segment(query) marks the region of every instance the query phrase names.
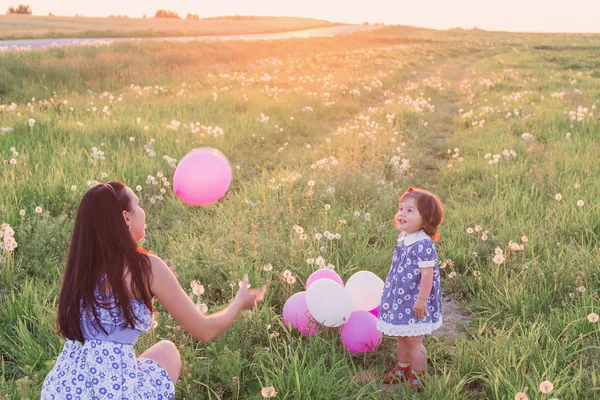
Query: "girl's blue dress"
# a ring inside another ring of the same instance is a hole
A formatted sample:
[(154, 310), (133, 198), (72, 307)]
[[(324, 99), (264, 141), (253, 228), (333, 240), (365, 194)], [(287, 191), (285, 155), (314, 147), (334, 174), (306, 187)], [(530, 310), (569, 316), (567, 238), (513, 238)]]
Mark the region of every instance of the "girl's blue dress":
[[(392, 264), (385, 283), (380, 305), (377, 327), (381, 332), (391, 336), (418, 336), (431, 333), (442, 325), (442, 302), (440, 282), (440, 275), (435, 244), (427, 234), (422, 230), (411, 234), (401, 233), (394, 251)], [(428, 314), (422, 321), (414, 315), (413, 307), (420, 290), (420, 269), (424, 267), (433, 267), (433, 284), (431, 293), (426, 303)]]
[[(94, 328), (82, 310), (82, 318), (85, 342), (82, 344), (74, 339), (66, 341), (54, 367), (46, 377), (42, 387), (41, 400), (58, 399), (74, 400), (93, 399), (172, 399), (175, 394), (175, 386), (165, 370), (154, 360), (142, 358), (136, 358), (133, 346), (139, 334), (148, 330), (152, 324), (152, 314), (142, 301), (131, 300), (134, 314), (139, 318), (133, 329), (126, 326), (125, 320), (115, 308), (98, 308), (100, 320), (108, 334)], [(115, 301), (110, 295), (103, 294), (96, 287), (95, 294), (101, 301), (107, 301), (114, 307)]]

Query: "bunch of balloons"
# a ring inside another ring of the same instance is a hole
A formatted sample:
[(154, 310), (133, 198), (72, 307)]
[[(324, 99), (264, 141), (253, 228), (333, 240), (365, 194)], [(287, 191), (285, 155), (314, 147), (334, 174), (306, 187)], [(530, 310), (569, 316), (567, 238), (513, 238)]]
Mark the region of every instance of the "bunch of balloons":
[(378, 309), (383, 291), (384, 283), (377, 275), (368, 271), (360, 271), (351, 276), (345, 284), (339, 275), (331, 269), (319, 269), (310, 275), (306, 283), (306, 291), (296, 293), (289, 298), (284, 305), (282, 313), (285, 325), (297, 328), (305, 336), (315, 336), (319, 325), (326, 327), (338, 327), (341, 340), (347, 350), (352, 353), (360, 353), (374, 351), (381, 342), (382, 333), (376, 327)]

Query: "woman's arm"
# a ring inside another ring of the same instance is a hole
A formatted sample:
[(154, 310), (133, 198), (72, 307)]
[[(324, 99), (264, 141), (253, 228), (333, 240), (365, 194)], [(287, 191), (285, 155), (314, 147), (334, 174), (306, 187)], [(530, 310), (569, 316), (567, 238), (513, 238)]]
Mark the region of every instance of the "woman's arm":
[(211, 315), (204, 315), (198, 311), (195, 304), (183, 289), (170, 269), (160, 258), (154, 255), (150, 255), (152, 270), (152, 276), (151, 291), (161, 304), (188, 333), (198, 340), (207, 342), (219, 336), (227, 330), (241, 311), (254, 307), (258, 301), (262, 301), (266, 289), (265, 285), (259, 289), (249, 289), (247, 275), (243, 280), (235, 299), (224, 309)]

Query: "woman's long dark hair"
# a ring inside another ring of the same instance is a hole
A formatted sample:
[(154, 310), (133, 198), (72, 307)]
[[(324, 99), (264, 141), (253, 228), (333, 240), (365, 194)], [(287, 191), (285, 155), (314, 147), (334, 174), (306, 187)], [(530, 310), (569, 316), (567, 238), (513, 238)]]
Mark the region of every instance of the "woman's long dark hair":
[(125, 270), (131, 277), (131, 294), (153, 311), (152, 296), (150, 289), (151, 269), (147, 251), (140, 247), (132, 237), (123, 216), (123, 210), (132, 211), (132, 205), (125, 185), (117, 180), (106, 184), (100, 184), (91, 189), (83, 196), (77, 214), (68, 253), (68, 257), (59, 299), (57, 323), (59, 332), (67, 339), (84, 342), (82, 327), (82, 312), (86, 313), (93, 325), (107, 333), (100, 324), (98, 307), (106, 307), (95, 297), (95, 289), (100, 283), (102, 276), (106, 275), (106, 282), (115, 301), (115, 306), (124, 318), (129, 328), (133, 328), (136, 320), (124, 282)]

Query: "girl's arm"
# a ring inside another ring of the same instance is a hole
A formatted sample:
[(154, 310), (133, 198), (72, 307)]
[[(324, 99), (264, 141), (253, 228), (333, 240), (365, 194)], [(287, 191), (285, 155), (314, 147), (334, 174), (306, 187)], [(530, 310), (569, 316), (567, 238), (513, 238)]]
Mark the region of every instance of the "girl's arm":
[(429, 297), (432, 289), (433, 281), (433, 267), (421, 267), (420, 270), (421, 279), (420, 282), (420, 289), (419, 293), (418, 298), (426, 301)]
[(420, 284), (420, 290), (417, 299), (413, 305), (413, 309), (417, 318), (423, 320), (428, 313), (426, 303), (428, 299), (432, 289), (433, 279), (433, 267), (420, 267), (420, 273), (421, 277)]
[(195, 304), (183, 289), (170, 269), (163, 260), (154, 255), (149, 255), (151, 261), (152, 273), (151, 291), (161, 304), (188, 333), (197, 340), (207, 342), (219, 336), (227, 330), (241, 311), (254, 307), (258, 301), (262, 301), (266, 289), (264, 285), (261, 289), (249, 289), (247, 275), (243, 280), (235, 299), (229, 303), (225, 309), (210, 315), (204, 315), (198, 311)]

